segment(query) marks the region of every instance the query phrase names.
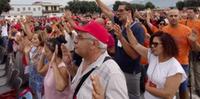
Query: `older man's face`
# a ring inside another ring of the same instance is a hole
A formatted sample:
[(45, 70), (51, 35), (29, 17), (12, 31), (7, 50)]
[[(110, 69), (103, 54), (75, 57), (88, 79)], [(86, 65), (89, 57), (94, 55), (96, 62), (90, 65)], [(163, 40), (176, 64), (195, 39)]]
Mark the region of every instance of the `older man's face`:
[(86, 54), (87, 56), (87, 53), (91, 50), (89, 50), (92, 45), (91, 41), (94, 40), (88, 36), (87, 33), (80, 33), (80, 31), (76, 37), (75, 42), (74, 40), (75, 46), (75, 52), (81, 56), (84, 57)]

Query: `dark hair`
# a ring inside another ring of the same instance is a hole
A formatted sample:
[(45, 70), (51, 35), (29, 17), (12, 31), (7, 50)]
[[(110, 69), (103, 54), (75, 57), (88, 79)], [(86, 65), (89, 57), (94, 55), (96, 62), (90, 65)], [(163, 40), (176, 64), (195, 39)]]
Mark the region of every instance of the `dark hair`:
[(188, 7), (187, 10), (191, 10), (195, 12), (194, 13), (198, 12), (198, 9), (194, 7)]
[(174, 57), (176, 57), (177, 56), (179, 51), (178, 50), (177, 44), (176, 43), (172, 36), (170, 34), (160, 31), (159, 31), (155, 33), (151, 36), (150, 41), (150, 46), (153, 42), (153, 39), (156, 37), (158, 37), (161, 42), (163, 47), (163, 51), (165, 56)]
[(92, 15), (91, 14), (87, 14), (83, 17), (88, 17), (92, 18)]
[(132, 5), (130, 3), (123, 1), (124, 2), (120, 2), (119, 7), (121, 5), (125, 5), (125, 10), (129, 11), (130, 9), (131, 13), (133, 19), (134, 17), (135, 9), (133, 9)]
[(57, 55), (59, 58), (63, 58), (62, 57), (61, 44), (64, 43), (66, 43), (66, 40), (62, 38), (64, 37), (62, 36), (58, 36), (60, 37), (48, 39), (45, 43), (45, 45), (49, 48), (52, 53), (54, 53), (56, 46), (57, 44), (58, 46), (58, 51)]
[(47, 33), (51, 33), (52, 31), (52, 27), (47, 25), (46, 27), (46, 31)]

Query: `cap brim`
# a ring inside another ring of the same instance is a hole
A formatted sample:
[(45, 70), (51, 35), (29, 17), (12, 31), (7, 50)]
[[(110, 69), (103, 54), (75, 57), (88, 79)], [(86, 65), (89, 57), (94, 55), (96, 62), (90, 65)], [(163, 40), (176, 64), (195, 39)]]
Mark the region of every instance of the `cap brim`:
[(88, 32), (88, 29), (86, 27), (82, 26), (80, 26), (76, 25), (74, 28), (75, 30), (83, 32)]

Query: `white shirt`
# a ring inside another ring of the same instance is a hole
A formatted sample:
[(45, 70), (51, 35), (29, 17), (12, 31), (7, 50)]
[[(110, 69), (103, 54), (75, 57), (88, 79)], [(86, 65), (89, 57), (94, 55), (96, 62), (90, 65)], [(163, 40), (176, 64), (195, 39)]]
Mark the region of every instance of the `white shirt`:
[[(182, 75), (182, 80), (181, 82), (185, 81), (187, 77), (184, 70), (183, 69), (180, 63), (173, 57), (168, 60), (164, 62), (160, 62), (159, 64), (158, 60), (158, 56), (153, 55), (150, 49), (148, 52), (148, 58), (149, 66), (147, 71), (148, 81), (149, 79), (152, 83), (156, 84), (156, 87), (162, 89), (160, 88), (164, 88), (164, 85), (166, 81), (166, 78), (174, 75), (178, 73), (181, 73)], [(144, 95), (145, 99), (160, 99), (160, 98), (155, 96), (151, 94), (147, 91), (145, 91)], [(175, 99), (175, 95), (174, 98), (172, 99)]]
[[(110, 59), (106, 61), (103, 63), (104, 58), (107, 56), (109, 56), (107, 52), (105, 52), (93, 63), (82, 73), (81, 72), (83, 67), (82, 66), (82, 62), (72, 82), (72, 87), (75, 91), (75, 89), (79, 82), (82, 76), (89, 72), (92, 68), (97, 67), (90, 75), (93, 74), (97, 75), (96, 74), (100, 76), (100, 81), (103, 87), (104, 90), (105, 88), (105, 99), (128, 99), (128, 95), (126, 81), (123, 73), (118, 65), (114, 60)], [(92, 83), (90, 79), (90, 77), (88, 77), (83, 84), (80, 89), (78, 93), (77, 94), (77, 99), (92, 99), (92, 92), (93, 88)]]
[(1, 29), (2, 31), (2, 37), (7, 36), (8, 36), (8, 27), (6, 23), (5, 25), (3, 25)]
[(77, 34), (76, 32), (72, 31), (72, 35), (70, 36), (65, 30), (64, 32), (66, 41), (67, 41), (66, 45), (69, 50), (72, 51), (74, 50), (74, 41)]

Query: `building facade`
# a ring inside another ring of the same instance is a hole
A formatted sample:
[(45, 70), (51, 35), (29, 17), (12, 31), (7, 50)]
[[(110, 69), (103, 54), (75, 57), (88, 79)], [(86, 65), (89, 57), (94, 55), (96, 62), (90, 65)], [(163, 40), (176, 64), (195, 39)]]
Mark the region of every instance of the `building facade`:
[(2, 16), (7, 19), (12, 19), (17, 18), (17, 19), (21, 18), (25, 18), (25, 16), (42, 17), (46, 17), (61, 16), (63, 15), (63, 11), (64, 7), (63, 8), (60, 4), (48, 2), (35, 2), (32, 4), (11, 4), (11, 9), (10, 11), (5, 13), (6, 12), (2, 13)]

